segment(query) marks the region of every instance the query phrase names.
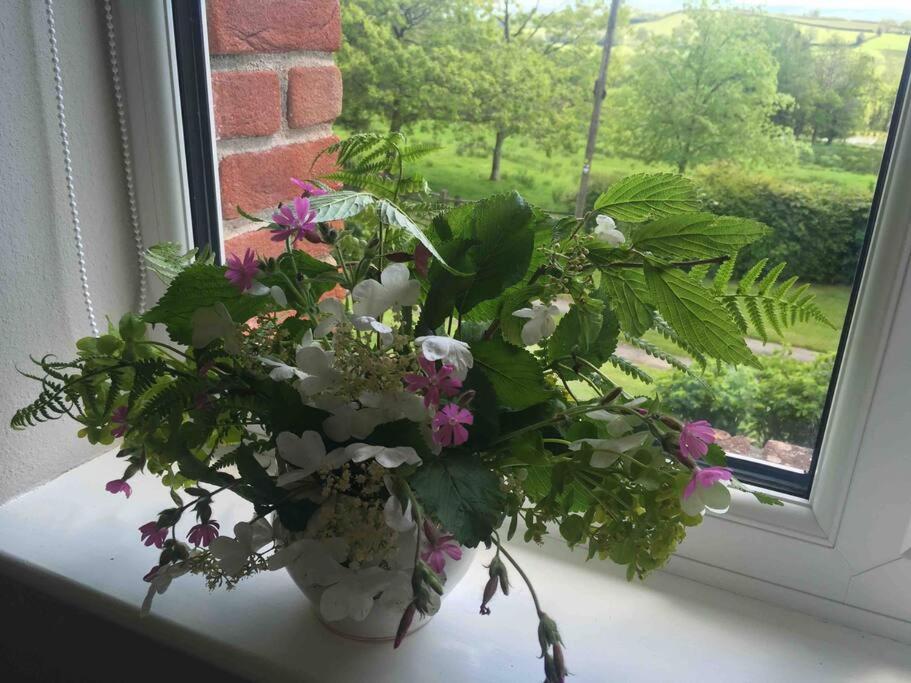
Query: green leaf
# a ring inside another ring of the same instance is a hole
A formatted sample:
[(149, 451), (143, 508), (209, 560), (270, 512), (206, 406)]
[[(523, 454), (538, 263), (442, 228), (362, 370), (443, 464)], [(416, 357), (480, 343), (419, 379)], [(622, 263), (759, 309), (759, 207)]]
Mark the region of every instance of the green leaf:
[(722, 467), (726, 466), (726, 456), (724, 450), (716, 444), (711, 444), (708, 446), (708, 450), (704, 458), (704, 462), (711, 466)]
[(758, 366), (758, 361), (746, 345), (737, 326), (723, 306), (702, 286), (694, 282), (682, 271), (675, 269), (659, 269), (647, 264), (645, 268), (645, 280), (659, 311), (681, 338), (698, 351), (725, 362)]
[(406, 231), (426, 247), (443, 268), (453, 274), (466, 276), (469, 274), (451, 267), (419, 226), (393, 203), (385, 199), (381, 199), (376, 202), (377, 214), (383, 222), (397, 227)]
[(310, 208), (316, 212), (316, 221), (325, 222), (349, 218), (360, 213), (376, 201), (370, 193), (344, 190), (313, 197), (309, 199)]
[(554, 333), (547, 341), (548, 358), (552, 361), (571, 355), (574, 351), (584, 356), (594, 347), (602, 327), (603, 319), (602, 311), (604, 306), (603, 302), (597, 299), (593, 299), (585, 302), (573, 305), (569, 311), (561, 319)]
[(585, 535), (588, 530), (588, 526), (582, 516), (576, 515), (568, 515), (560, 524), (559, 529), (560, 533), (570, 546), (574, 545), (583, 540)]
[(472, 453), (448, 453), (426, 462), (411, 476), (409, 483), (423, 506), (435, 519), (463, 545), (473, 547), (490, 538), (492, 531), (498, 526), (504, 503), (504, 495), (500, 487), (499, 477), (486, 466)]
[(497, 396), (492, 384), (484, 372), (479, 367), (473, 367), (468, 373), (462, 387), (462, 391), (475, 391), (474, 397), (469, 405), (474, 417), (474, 423), (468, 428), (469, 438), (466, 447), (481, 450), (499, 435), (499, 422), (497, 412)]
[(632, 241), (636, 249), (650, 252), (657, 257), (669, 260), (711, 258), (724, 255), (732, 255), (744, 246), (766, 235), (769, 229), (759, 222), (734, 217), (718, 216), (708, 213), (691, 213), (664, 217), (638, 227), (633, 233)]
[(519, 410), (547, 400), (552, 395), (546, 383), (540, 366), (532, 354), (525, 350), (511, 345), (500, 339), (476, 342), (471, 348), (476, 366), (482, 370), (490, 381), (499, 400), (506, 407)]
[(641, 222), (649, 218), (695, 211), (699, 205), (693, 183), (688, 179), (680, 175), (665, 173), (656, 174), (638, 174), (627, 177), (613, 184), (595, 201), (594, 210), (607, 214), (618, 220), (633, 222)]
[[(156, 274), (165, 284), (169, 284), (181, 271), (196, 261), (198, 253), (196, 247), (185, 252), (182, 244), (170, 242), (164, 242), (151, 246), (146, 250), (144, 255), (147, 268)], [(205, 262), (212, 263), (215, 256), (211, 256)]]
[(191, 344), (192, 334), (191, 320), (194, 312), (200, 308), (213, 306), (217, 302), (223, 303), (234, 321), (239, 324), (254, 316), (271, 302), (270, 297), (259, 297), (240, 294), (237, 290), (224, 276), (225, 268), (196, 262), (179, 273), (155, 307), (143, 315), (143, 320), (148, 323), (164, 323), (172, 340), (187, 345)]
[(622, 330), (633, 336), (640, 336), (653, 325), (653, 317), (650, 302), (650, 297), (643, 274), (637, 270), (631, 269), (601, 270), (602, 277), (599, 296), (607, 302), (616, 315)]

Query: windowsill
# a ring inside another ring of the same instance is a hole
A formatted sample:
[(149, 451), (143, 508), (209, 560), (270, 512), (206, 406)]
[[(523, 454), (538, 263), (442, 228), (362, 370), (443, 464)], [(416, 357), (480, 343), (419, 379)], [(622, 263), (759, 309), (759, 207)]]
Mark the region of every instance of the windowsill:
[[(430, 681), (481, 680), (509, 682), (542, 679), (541, 660), (537, 659), (534, 615), (527, 589), (514, 577), (512, 595), (494, 598), (491, 617), (478, 616), (479, 595), (486, 578), (484, 551), (432, 623), (409, 638), (401, 649), (344, 641), (330, 634), (314, 618), (304, 597), (284, 573), (267, 573), (245, 580), (234, 591), (208, 594), (199, 576), (176, 579), (166, 594), (157, 597), (150, 616), (140, 620), (137, 611), (147, 588), (140, 578), (154, 563), (158, 552), (141, 546), (136, 528), (169, 503), (158, 482), (136, 478), (131, 500), (105, 493), (103, 483), (119, 476), (122, 463), (107, 455), (90, 462), (0, 508), (0, 534), (5, 552), (0, 554), (0, 569), (59, 598), (243, 676), (261, 680), (350, 681)], [(568, 665), (578, 681), (637, 681), (858, 680), (897, 681), (911, 678), (911, 647), (664, 573), (655, 574), (644, 584), (624, 582), (621, 571), (608, 563), (584, 563), (583, 552), (569, 553), (555, 542), (538, 549), (516, 543), (514, 552), (534, 582), (549, 613), (557, 619), (567, 646)], [(225, 498), (214, 508), (226, 531), (245, 514), (244, 505)]]

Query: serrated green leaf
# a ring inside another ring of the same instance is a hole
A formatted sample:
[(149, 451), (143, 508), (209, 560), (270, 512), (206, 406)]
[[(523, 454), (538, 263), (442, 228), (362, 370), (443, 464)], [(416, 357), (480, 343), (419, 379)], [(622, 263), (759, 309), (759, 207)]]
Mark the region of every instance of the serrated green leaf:
[(309, 198), (309, 204), (311, 209), (316, 212), (316, 221), (323, 222), (346, 219), (358, 214), (375, 202), (374, 197), (370, 193), (347, 190), (342, 190)]
[(381, 221), (404, 230), (426, 247), (443, 268), (456, 275), (467, 275), (469, 274), (451, 267), (441, 255), (435, 246), (416, 223), (394, 204), (387, 200), (381, 199), (376, 201), (376, 209)]
[(471, 346), (475, 364), (487, 375), (501, 404), (509, 408), (519, 410), (547, 400), (551, 395), (538, 361), (527, 350), (510, 345), (501, 339), (496, 338), (491, 340), (478, 342)]
[(663, 217), (637, 227), (632, 234), (632, 243), (636, 249), (649, 252), (660, 258), (677, 261), (685, 259), (711, 258), (734, 254), (742, 247), (760, 238), (768, 232), (768, 227), (755, 221), (732, 217), (718, 216), (708, 213), (688, 213)]
[(601, 329), (603, 320), (602, 311), (604, 305), (602, 301), (594, 299), (580, 304), (574, 304), (568, 312), (561, 319), (554, 333), (547, 341), (548, 358), (551, 362), (570, 355), (575, 352), (585, 357), (595, 344)]
[(425, 462), (409, 479), (410, 486), (426, 511), (434, 518), (463, 545), (473, 547), (488, 539), (500, 521), (504, 495), (500, 487), (499, 477), (481, 462), (473, 453), (447, 453), (439, 457)]
[(270, 304), (270, 298), (239, 294), (237, 290), (224, 276), (226, 268), (218, 266), (196, 263), (181, 271), (173, 281), (155, 307), (142, 316), (144, 321), (152, 324), (165, 323), (170, 337), (173, 341), (189, 345), (192, 340), (192, 329), (191, 320), (194, 312), (201, 308), (212, 306), (217, 303), (223, 303), (234, 321), (239, 324), (254, 316)]
[(639, 336), (651, 327), (653, 320), (648, 291), (646, 287), (643, 274), (637, 270), (630, 269), (614, 270), (607, 269), (601, 271), (602, 276), (599, 297), (606, 301), (618, 318), (622, 330), (634, 336)]
[(698, 351), (724, 362), (739, 364), (759, 365), (757, 360), (746, 345), (736, 325), (722, 304), (712, 297), (710, 292), (687, 277), (682, 271), (675, 269), (659, 269), (647, 264), (645, 270), (646, 283), (660, 313), (681, 337)]
[(638, 174), (627, 177), (611, 185), (606, 192), (599, 196), (594, 205), (594, 210), (607, 214), (618, 220), (633, 222), (640, 222), (652, 217), (695, 211), (699, 206), (693, 184), (689, 179), (679, 175), (664, 173), (657, 174)]

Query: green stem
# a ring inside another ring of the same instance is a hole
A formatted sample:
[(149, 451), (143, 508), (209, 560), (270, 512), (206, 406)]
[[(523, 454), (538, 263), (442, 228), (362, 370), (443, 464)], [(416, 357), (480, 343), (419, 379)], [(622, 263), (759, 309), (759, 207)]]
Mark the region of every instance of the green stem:
[(498, 534), (494, 531), (494, 542), (499, 552), (501, 552), (518, 572), (528, 588), (533, 600), (536, 611), (540, 620), (544, 615), (538, 596), (530, 580), (522, 568), (506, 549), (503, 547)]

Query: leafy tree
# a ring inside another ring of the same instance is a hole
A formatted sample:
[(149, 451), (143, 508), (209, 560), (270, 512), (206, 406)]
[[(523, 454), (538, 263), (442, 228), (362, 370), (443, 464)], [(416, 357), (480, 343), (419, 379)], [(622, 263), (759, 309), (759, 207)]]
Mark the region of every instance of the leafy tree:
[(867, 109), (877, 81), (873, 56), (833, 44), (817, 52), (814, 62), (815, 90), (809, 124), (813, 142), (822, 137), (830, 143), (836, 139), (843, 139), (865, 126)]
[(753, 23), (744, 21), (741, 15), (703, 5), (688, 12), (688, 20), (668, 36), (655, 36), (637, 52), (631, 60), (622, 86), (609, 93), (608, 118), (613, 120), (611, 142), (619, 149), (627, 150), (648, 161), (671, 163), (682, 173), (692, 165), (718, 159), (753, 159), (774, 156), (778, 159), (792, 148), (790, 132), (771, 121), (783, 101), (777, 91), (777, 66), (764, 40), (757, 34)]

